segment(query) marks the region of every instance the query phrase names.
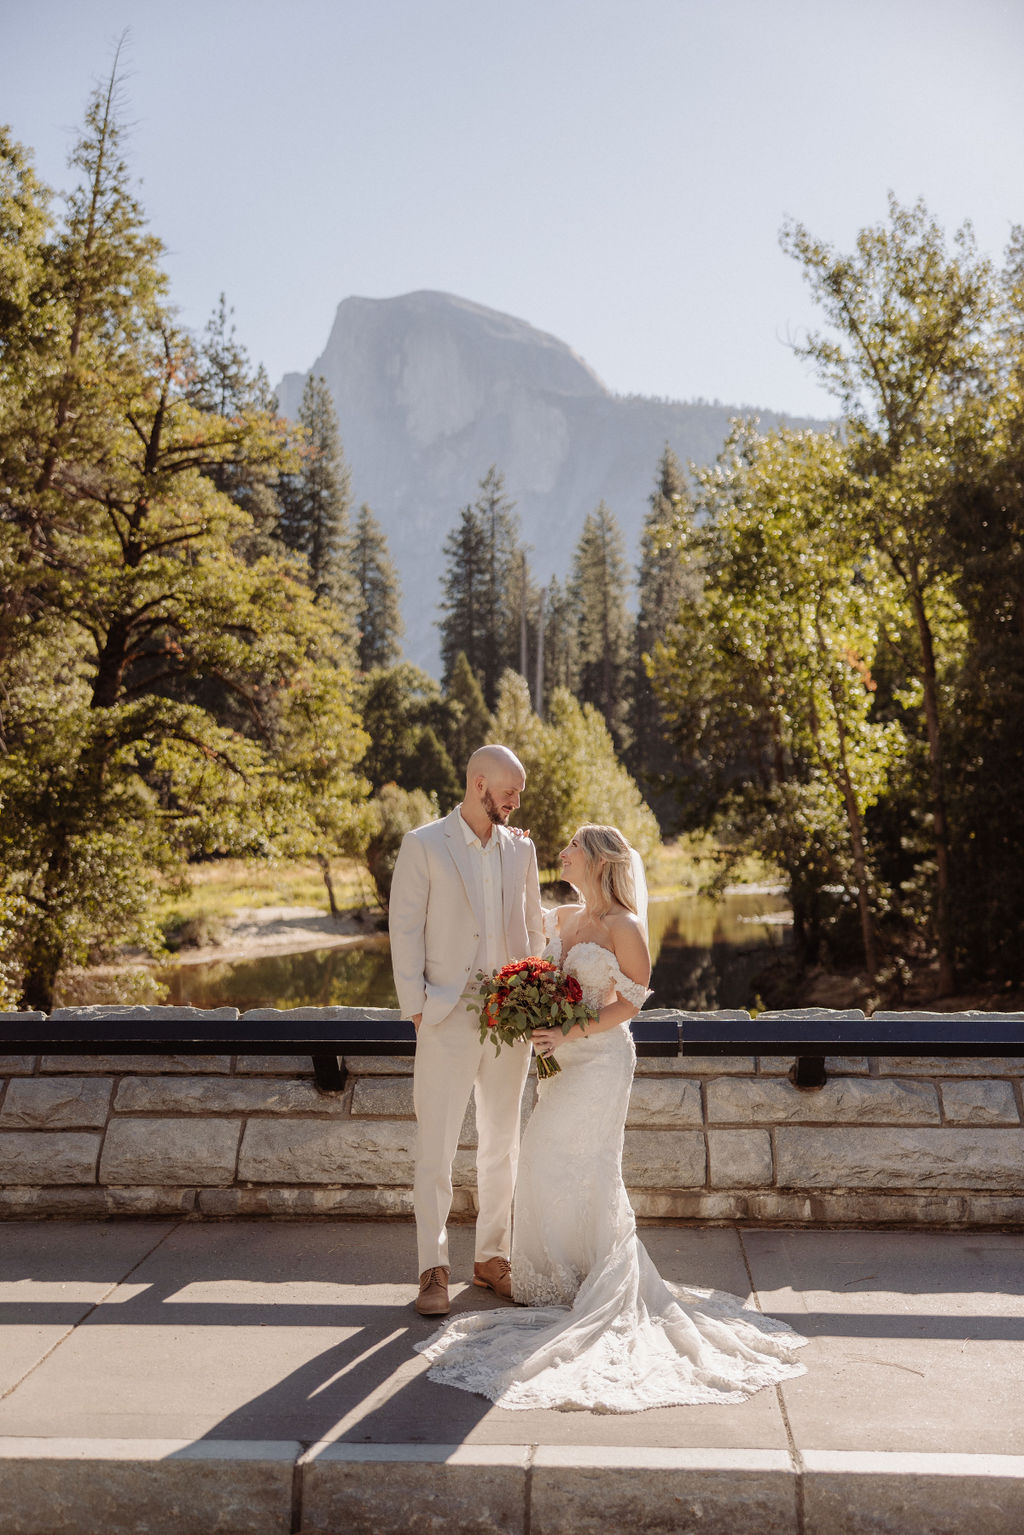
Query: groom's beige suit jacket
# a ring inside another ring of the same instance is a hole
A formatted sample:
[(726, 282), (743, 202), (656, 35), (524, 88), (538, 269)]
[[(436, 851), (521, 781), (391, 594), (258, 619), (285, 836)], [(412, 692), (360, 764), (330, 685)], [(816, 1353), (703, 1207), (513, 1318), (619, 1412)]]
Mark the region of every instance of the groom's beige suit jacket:
[[(421, 1013), (424, 1028), (441, 1021), (455, 1010), (467, 989), (474, 986), (482, 916), (470, 855), (457, 808), (447, 816), (405, 835), (394, 873), (389, 913), (393, 970), (400, 1009), (405, 1017)], [(501, 862), (502, 917), (509, 959), (540, 953), (544, 944), (536, 854), (533, 842), (496, 825)]]

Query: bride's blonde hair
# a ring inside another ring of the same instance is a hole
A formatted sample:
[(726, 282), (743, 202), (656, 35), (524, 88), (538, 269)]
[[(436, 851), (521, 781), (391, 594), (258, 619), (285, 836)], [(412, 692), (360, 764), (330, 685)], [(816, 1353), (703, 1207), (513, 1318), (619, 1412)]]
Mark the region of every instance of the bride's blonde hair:
[(636, 916), (638, 912), (630, 846), (617, 828), (605, 825), (587, 824), (578, 829), (577, 840), (587, 860), (589, 872), (595, 873), (599, 869), (597, 880), (606, 911), (614, 901)]

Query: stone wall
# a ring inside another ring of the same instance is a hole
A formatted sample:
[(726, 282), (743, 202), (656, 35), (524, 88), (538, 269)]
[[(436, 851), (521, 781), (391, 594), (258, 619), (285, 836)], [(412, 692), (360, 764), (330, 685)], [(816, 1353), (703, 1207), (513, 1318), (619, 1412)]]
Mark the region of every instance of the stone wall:
[[(83, 1056), (0, 1056), (0, 1215), (393, 1216), (410, 1214), (414, 1131), (411, 1058), (348, 1057), (349, 1080), (342, 1094), (317, 1091), (309, 1057)], [(625, 1135), (625, 1178), (640, 1218), (823, 1224), (990, 1225), (1024, 1227), (1024, 1063), (1004, 1059), (830, 1058), (827, 1084), (819, 1091), (798, 1090), (786, 1079), (791, 1060), (776, 1057), (640, 1058)], [(475, 1125), (470, 1105), (454, 1170), (456, 1217), (473, 1215)], [(535, 1089), (531, 1078), (523, 1108), (528, 1115)]]

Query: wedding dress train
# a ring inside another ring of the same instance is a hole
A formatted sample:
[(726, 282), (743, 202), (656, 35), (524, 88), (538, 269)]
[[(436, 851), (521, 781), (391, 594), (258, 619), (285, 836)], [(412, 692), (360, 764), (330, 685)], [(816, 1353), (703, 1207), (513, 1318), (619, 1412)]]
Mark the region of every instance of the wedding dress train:
[[(622, 1141), (636, 1054), (627, 1024), (562, 1045), (556, 1054), (562, 1071), (538, 1085), (538, 1100), (523, 1137), (514, 1207), (512, 1258), (513, 1297), (524, 1307), (458, 1315), (417, 1349), (431, 1361), (430, 1379), (483, 1395), (505, 1409), (559, 1408), (624, 1413), (671, 1405), (738, 1402), (767, 1385), (805, 1372), (793, 1355), (806, 1341), (782, 1323), (747, 1309), (736, 1295), (664, 1282), (639, 1239), (621, 1175)], [(594, 943), (576, 944), (562, 960), (560, 935), (553, 929), (545, 955), (575, 975), (594, 1014), (617, 993), (639, 1007), (649, 993), (623, 975), (610, 951)]]

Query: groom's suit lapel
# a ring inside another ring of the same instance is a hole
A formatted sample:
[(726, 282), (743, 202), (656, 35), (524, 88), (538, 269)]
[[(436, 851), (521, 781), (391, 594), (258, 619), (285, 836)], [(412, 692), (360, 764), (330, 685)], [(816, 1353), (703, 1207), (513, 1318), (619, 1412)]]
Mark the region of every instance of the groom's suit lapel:
[(512, 835), (503, 829), (495, 828), (494, 835), (498, 835), (501, 864), (502, 912), (503, 930), (508, 933), (512, 914), (515, 908), (516, 884), (516, 851)]
[(464, 884), (468, 901), (473, 911), (480, 917), (476, 884), (470, 859), (470, 852), (462, 830), (460, 810), (456, 808), (446, 819), (444, 824), (448, 847)]
[[(457, 807), (445, 820), (444, 828), (449, 850), (462, 879), (470, 906), (479, 919), (483, 920), (483, 914), (479, 909), (479, 899), (469, 847), (462, 830), (460, 813)], [(507, 931), (516, 903), (517, 864), (516, 851), (511, 834), (499, 827), (495, 827), (492, 835), (497, 837), (501, 871), (502, 911), (503, 929)]]

